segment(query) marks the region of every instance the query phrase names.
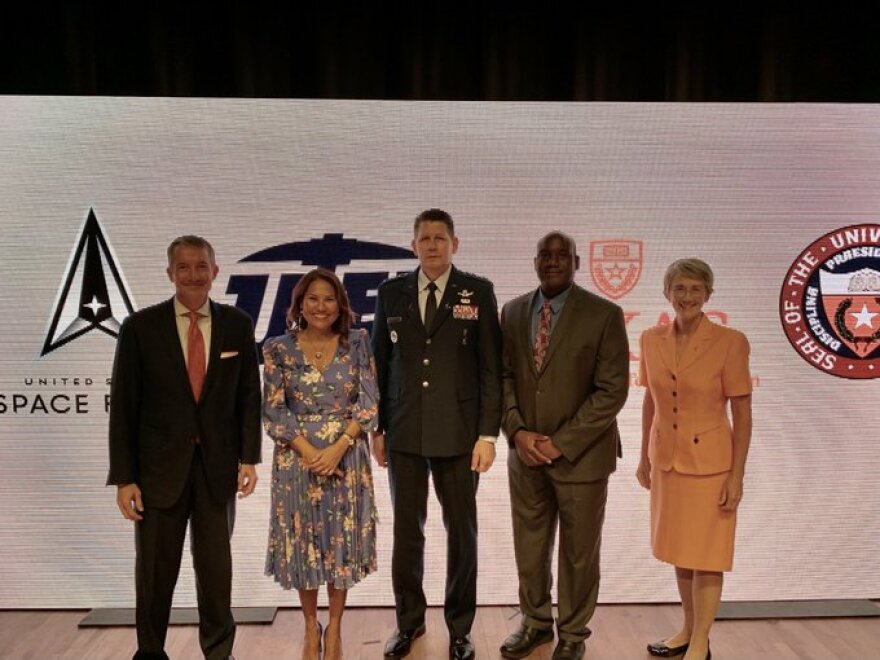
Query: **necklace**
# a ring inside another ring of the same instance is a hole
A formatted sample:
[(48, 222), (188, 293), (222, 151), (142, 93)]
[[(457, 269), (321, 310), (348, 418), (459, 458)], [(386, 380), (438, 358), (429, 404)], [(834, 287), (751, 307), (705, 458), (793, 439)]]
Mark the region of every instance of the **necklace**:
[(307, 347), (311, 349), (311, 352), (316, 363), (322, 363), (326, 352), (336, 339), (336, 335), (332, 335), (329, 340), (326, 341), (319, 345), (313, 339), (303, 336), (300, 338), (305, 340)]

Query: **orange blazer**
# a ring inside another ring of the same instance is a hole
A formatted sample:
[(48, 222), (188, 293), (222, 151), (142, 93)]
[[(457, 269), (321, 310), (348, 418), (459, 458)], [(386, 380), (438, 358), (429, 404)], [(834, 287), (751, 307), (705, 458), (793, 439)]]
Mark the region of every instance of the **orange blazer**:
[(652, 465), (665, 471), (674, 470), (682, 474), (707, 475), (729, 471), (732, 466), (732, 428), (727, 412), (728, 398), (750, 394), (752, 388), (748, 360), (750, 348), (744, 333), (714, 323), (704, 316), (683, 355), (677, 358), (674, 324), (650, 328), (641, 335), (640, 383), (648, 387), (656, 407), (649, 438), (649, 455)]

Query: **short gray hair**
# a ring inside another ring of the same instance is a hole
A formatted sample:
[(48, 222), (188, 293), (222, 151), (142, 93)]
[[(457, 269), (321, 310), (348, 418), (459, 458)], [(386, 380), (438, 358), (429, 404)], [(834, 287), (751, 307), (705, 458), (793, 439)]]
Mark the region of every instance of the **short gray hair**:
[(190, 247), (198, 249), (205, 249), (208, 251), (211, 263), (216, 264), (214, 248), (206, 239), (196, 235), (184, 235), (178, 237), (172, 241), (167, 250), (168, 265), (172, 266), (175, 252), (178, 247)]
[(710, 266), (704, 261), (697, 258), (685, 258), (676, 260), (669, 265), (664, 276), (664, 294), (669, 295), (673, 280), (677, 275), (698, 280), (702, 282), (706, 288), (708, 295), (713, 293), (714, 275)]

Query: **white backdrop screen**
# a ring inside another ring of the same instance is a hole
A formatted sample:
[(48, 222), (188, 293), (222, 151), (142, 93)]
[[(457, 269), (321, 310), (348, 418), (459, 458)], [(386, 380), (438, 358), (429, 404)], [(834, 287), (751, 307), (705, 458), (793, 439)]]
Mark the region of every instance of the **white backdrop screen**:
[[(414, 215), (436, 205), (453, 214), (461, 242), (456, 264), (493, 280), (500, 304), (537, 285), (532, 265), (537, 238), (554, 228), (575, 236), (582, 259), (579, 284), (617, 300), (626, 313), (635, 377), (639, 333), (669, 316), (660, 281), (669, 261), (699, 255), (716, 269), (716, 291), (706, 308), (713, 318), (744, 331), (752, 343), (754, 433), (740, 515), (735, 566), (724, 589), (729, 599), (878, 598), (880, 388), (874, 379), (880, 294), (870, 286), (880, 268), (875, 228), (880, 217), (880, 107), (830, 105), (453, 103), (0, 97), (0, 499), (0, 608), (130, 606), (133, 602), (133, 531), (115, 507), (115, 489), (103, 487), (108, 462), (106, 400), (117, 324), (128, 312), (171, 296), (164, 250), (174, 236), (197, 232), (214, 242), (220, 270), (212, 295), (246, 310), (255, 318), (258, 340), (278, 332), (290, 288), (298, 275), (320, 262), (344, 277), (357, 310), (369, 324), (377, 282), (416, 264), (409, 250)], [(611, 481), (603, 544), (602, 602), (676, 600), (672, 570), (651, 558), (646, 493), (636, 485), (642, 389), (634, 386), (620, 419), (625, 455)], [(516, 575), (511, 539), (505, 444), (501, 441), (496, 465), (480, 482), (480, 603), (516, 602)], [(264, 575), (272, 443), (266, 439), (259, 491), (239, 505), (234, 539), (235, 605), (292, 604), (296, 599)], [(351, 604), (390, 604), (391, 515), (386, 474), (375, 467), (380, 518), (379, 571), (351, 591)], [(428, 525), (426, 590), (432, 603), (442, 602), (445, 566), (443, 525), (433, 496)], [(186, 554), (175, 605), (194, 604), (193, 579)], [(820, 282), (819, 269), (850, 279)], [(832, 290), (855, 301), (842, 310)], [(857, 270), (863, 288), (846, 293)], [(832, 233), (856, 224), (866, 231)], [(89, 273), (103, 272), (103, 289)]]

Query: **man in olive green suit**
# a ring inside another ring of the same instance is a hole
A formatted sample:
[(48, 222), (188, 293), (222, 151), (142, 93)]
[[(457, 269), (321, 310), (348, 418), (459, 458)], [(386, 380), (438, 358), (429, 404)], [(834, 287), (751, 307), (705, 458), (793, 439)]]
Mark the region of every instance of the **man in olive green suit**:
[(522, 658), (553, 638), (551, 562), (557, 523), (560, 531), (557, 628), (559, 640), (553, 655), (554, 660), (581, 659), (598, 595), (600, 544), (609, 475), (614, 471), (621, 448), (616, 416), (626, 401), (629, 379), (629, 350), (622, 310), (616, 305), (581, 288), (573, 281), (579, 262), (573, 238), (555, 231), (539, 240), (534, 264), (541, 286), (508, 302), (502, 310), (503, 351), (503, 428), (509, 444), (508, 471), (522, 621), (519, 629), (505, 640), (499, 651), (507, 658)]

